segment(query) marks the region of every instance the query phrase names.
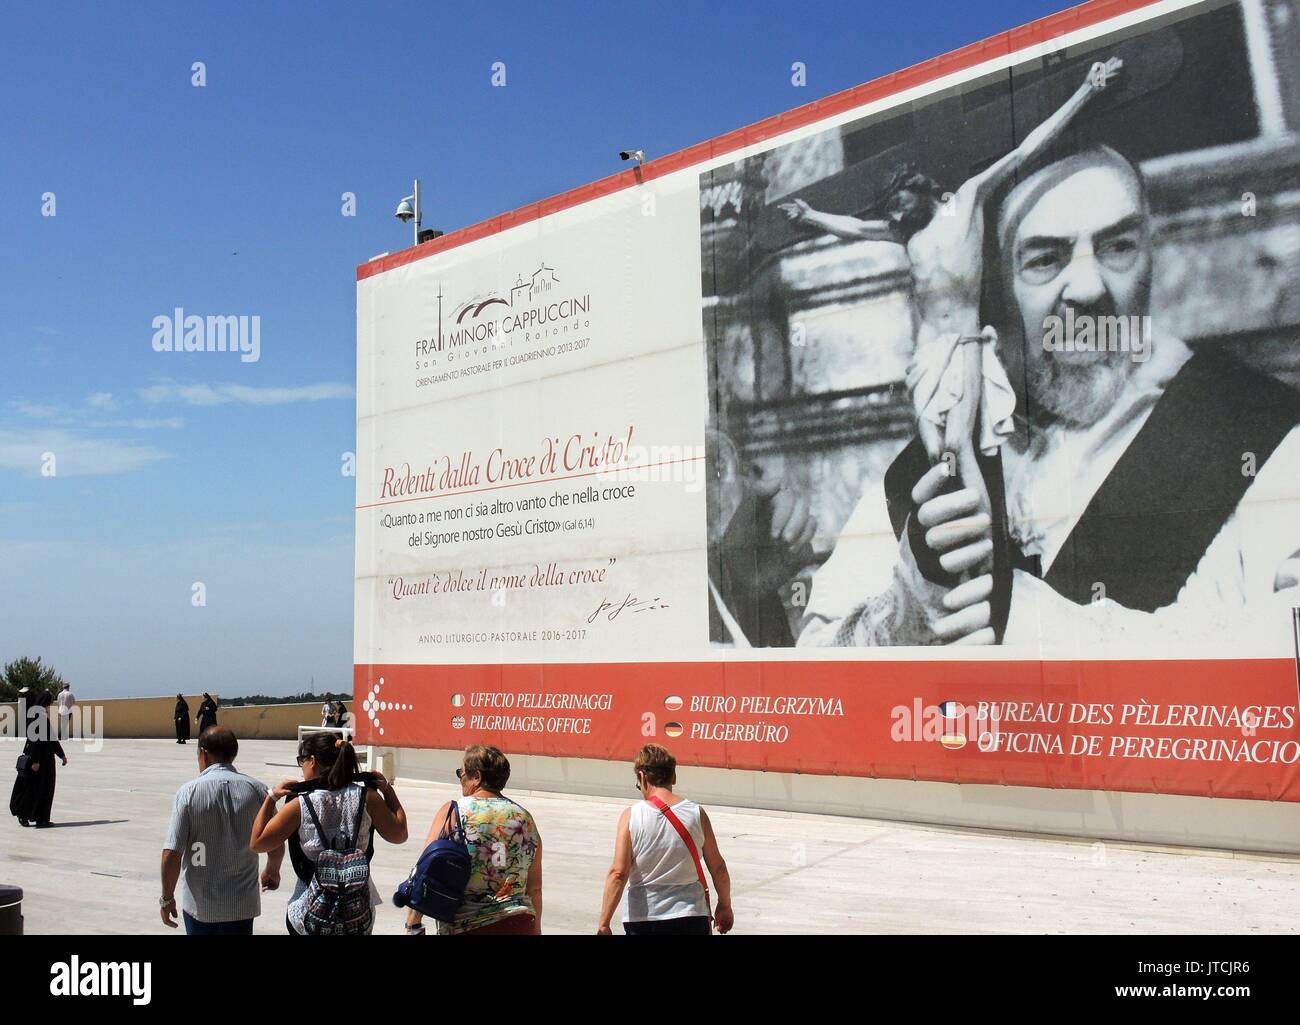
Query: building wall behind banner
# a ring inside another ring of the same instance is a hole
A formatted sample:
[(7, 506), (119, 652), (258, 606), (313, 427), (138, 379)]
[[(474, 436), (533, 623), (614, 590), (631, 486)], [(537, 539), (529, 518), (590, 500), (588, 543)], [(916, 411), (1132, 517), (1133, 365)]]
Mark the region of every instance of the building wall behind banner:
[[(1300, 2), (1294, 1), (1096, 3), (576, 192), (358, 268), (358, 401), (354, 707), (362, 743), (451, 750), (481, 741), (518, 756), (622, 763), (647, 741), (666, 743), (685, 765), (732, 771), (1056, 790), (1044, 809), (1103, 792), (1300, 802), (1300, 199)], [(975, 227), (980, 323), (989, 326), (1017, 394), (1018, 434), (1001, 449), (999, 507), (1016, 569), (997, 578), (1011, 612), (998, 644), (942, 646), (900, 593), (910, 569), (905, 451), (917, 428), (906, 379), (917, 336), (916, 254), (876, 232), (845, 240), (844, 218), (880, 221), (898, 174), (926, 174), (945, 198), (1019, 147), (1110, 57), (1124, 62), (1119, 78), (1086, 101), (1060, 137), (986, 194)], [(1067, 357), (1030, 330), (1036, 305), (1082, 317), (1132, 317), (1143, 346)], [(1052, 278), (1023, 263), (1028, 223), (1036, 246), (1075, 246)], [(1087, 301), (1053, 287), (1083, 269), (1102, 283)], [(1068, 203), (1071, 168), (1112, 168)], [(798, 208), (829, 215), (811, 231)], [(945, 803), (917, 799), (938, 822)], [(1132, 235), (1131, 261), (1112, 239)]]
[[(1041, 788), (754, 771), (691, 766), (678, 768), (678, 791), (705, 805), (926, 823), (937, 825), (1241, 852), (1262, 852), (1300, 856), (1300, 833), (1295, 806), (1288, 803), (1095, 790), (1045, 790)], [(529, 792), (564, 793), (626, 801), (634, 798), (629, 761), (513, 755), (508, 793), (527, 804)], [(462, 751), (406, 747), (376, 761), (402, 781), (451, 782), (462, 760)], [(1095, 864), (1105, 864), (1106, 850), (1098, 842), (1090, 855)]]

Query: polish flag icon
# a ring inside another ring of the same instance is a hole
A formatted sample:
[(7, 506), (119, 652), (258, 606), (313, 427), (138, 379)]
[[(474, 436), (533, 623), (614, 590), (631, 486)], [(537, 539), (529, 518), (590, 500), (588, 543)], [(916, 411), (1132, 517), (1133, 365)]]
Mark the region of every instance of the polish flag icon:
[(940, 737), (940, 743), (946, 750), (958, 750), (966, 746), (967, 740), (958, 720), (964, 713), (964, 707), (958, 702), (950, 700), (939, 704), (939, 711), (944, 720), (944, 731)]
[(680, 710), (683, 706), (683, 700), (680, 696), (674, 695), (670, 695), (664, 698), (664, 705), (667, 710), (672, 711)]

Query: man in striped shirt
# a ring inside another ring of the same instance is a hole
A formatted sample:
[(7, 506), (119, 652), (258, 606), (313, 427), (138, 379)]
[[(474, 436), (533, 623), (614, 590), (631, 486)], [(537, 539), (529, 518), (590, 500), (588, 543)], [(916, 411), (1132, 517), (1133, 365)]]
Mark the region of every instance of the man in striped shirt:
[[(233, 763), (238, 751), (238, 741), (229, 727), (211, 726), (200, 735), (198, 749), (199, 775), (180, 788), (176, 795), (162, 857), (161, 919), (169, 928), (177, 928), (175, 889), (179, 878), (182, 884), (182, 909), (187, 935), (251, 935), (254, 918), (260, 914), (259, 858), (248, 846), (253, 821), (268, 791), (264, 784), (235, 770)], [(269, 854), (260, 881), (261, 889), (278, 889), (284, 845)]]

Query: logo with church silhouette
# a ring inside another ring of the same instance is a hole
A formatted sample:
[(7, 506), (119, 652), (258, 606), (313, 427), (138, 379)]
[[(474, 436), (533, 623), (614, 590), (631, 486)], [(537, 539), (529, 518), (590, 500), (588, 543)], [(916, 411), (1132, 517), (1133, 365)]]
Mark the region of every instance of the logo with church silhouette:
[(555, 270), (544, 262), (526, 279), (522, 274), (518, 275), (516, 282), (509, 290), (507, 299), (492, 295), (486, 298), (466, 303), (456, 316), (455, 323), (459, 324), (468, 319), (477, 319), (487, 310), (498, 305), (513, 309), (529, 306), (544, 299), (550, 292), (558, 288), (560, 280)]
[(529, 274), (518, 273), (513, 286), (474, 297), (456, 306), (452, 315), (444, 320), (444, 295), (440, 281), (436, 298), (436, 320), (428, 336), (415, 340), (414, 353), (417, 368), (431, 368), (444, 356), (451, 360), (459, 350), (472, 355), (482, 351), (484, 347), (495, 348), (512, 343), (515, 338), (527, 342), (556, 330), (580, 330), (589, 325), (585, 320), (591, 309), (590, 294), (567, 294), (563, 292), (561, 279), (555, 268), (542, 261)]

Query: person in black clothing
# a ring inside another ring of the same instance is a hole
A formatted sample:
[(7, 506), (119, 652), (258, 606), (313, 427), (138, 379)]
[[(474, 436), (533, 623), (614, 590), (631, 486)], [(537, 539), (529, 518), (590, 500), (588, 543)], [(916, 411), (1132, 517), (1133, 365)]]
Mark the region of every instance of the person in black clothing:
[(23, 753), (29, 760), (26, 770), (19, 772), (11, 794), (10, 811), (24, 827), (34, 825), (38, 828), (50, 827), (50, 817), (56, 784), (56, 756), (67, 766), (67, 760), (49, 713), (52, 697), (46, 691), (40, 697), (28, 721), (27, 739)]
[(186, 744), (190, 736), (189, 707), (182, 694), (178, 693), (174, 716), (176, 739), (177, 744)]
[[(349, 726), (348, 715), (346, 707), (342, 700), (338, 700), (335, 704), (335, 722), (337, 726), (346, 730)], [(345, 733), (345, 738), (349, 734)]]
[(207, 729), (217, 724), (217, 715), (218, 703), (208, 693), (204, 691), (204, 701), (200, 704), (197, 716), (198, 720), (198, 726), (200, 734)]

